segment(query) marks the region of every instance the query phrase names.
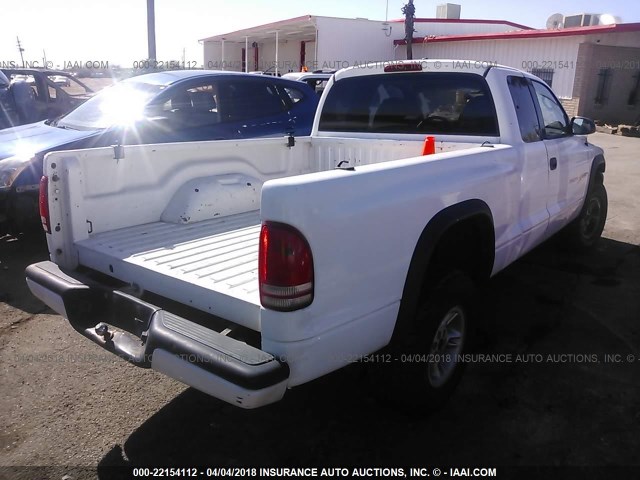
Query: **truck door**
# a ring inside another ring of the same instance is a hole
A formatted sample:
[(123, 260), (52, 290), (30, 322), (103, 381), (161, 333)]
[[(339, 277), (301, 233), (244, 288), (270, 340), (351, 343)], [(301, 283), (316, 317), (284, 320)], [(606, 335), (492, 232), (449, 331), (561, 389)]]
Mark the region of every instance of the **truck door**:
[(542, 83), (534, 80), (531, 82), (536, 101), (539, 116), (542, 122), (542, 134), (547, 152), (549, 177), (547, 204), (550, 218), (547, 235), (553, 234), (562, 228), (577, 211), (581, 206), (589, 180), (590, 161), (584, 138), (579, 136), (575, 136), (571, 131), (569, 120), (562, 106), (550, 89)]
[(548, 183), (547, 150), (543, 141), (539, 120), (528, 79), (523, 76), (510, 75), (506, 79), (516, 113), (522, 143), (514, 143), (521, 165), (521, 197), (518, 229), (521, 236), (518, 248), (514, 255), (519, 255), (533, 248), (544, 239), (549, 219), (549, 214), (547, 208)]

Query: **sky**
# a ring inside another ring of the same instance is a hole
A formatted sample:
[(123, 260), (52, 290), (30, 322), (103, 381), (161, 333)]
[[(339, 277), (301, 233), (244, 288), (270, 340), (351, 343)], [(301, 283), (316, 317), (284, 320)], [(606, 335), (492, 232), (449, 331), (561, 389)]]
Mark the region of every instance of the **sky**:
[[(26, 1), (2, 0), (0, 22), (0, 67), (11, 62), (20, 62), (20, 55), (16, 43), (16, 37), (20, 38), (26, 61), (43, 63), (45, 54), (49, 67), (57, 68), (89, 62), (114, 65), (130, 68), (147, 57), (146, 0), (30, 0)], [(360, 17), (384, 21), (388, 5), (388, 19), (402, 18), (401, 8), (408, 0), (321, 0), (313, 3), (296, 0), (155, 0), (156, 20), (157, 59), (161, 61), (180, 61), (185, 60), (191, 64), (203, 64), (203, 51), (198, 39), (307, 14), (351, 18)], [(640, 22), (640, 2), (630, 1), (582, 0), (578, 3), (560, 0), (541, 0), (522, 2), (515, 0), (451, 0), (462, 5), (461, 18), (498, 19), (507, 20), (537, 28), (544, 28), (547, 18), (554, 13), (609, 13), (621, 17), (624, 23)], [(435, 17), (436, 6), (444, 1), (414, 0), (417, 17)]]

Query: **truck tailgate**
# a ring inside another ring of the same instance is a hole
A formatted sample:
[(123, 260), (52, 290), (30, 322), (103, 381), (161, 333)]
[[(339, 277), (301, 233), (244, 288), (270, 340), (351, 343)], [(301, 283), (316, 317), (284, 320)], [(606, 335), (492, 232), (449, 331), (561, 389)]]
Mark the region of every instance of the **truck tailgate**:
[(76, 243), (80, 264), (127, 282), (134, 283), (141, 288), (183, 303), (255, 330), (260, 330), (260, 304), (258, 288), (258, 245), (260, 229), (259, 211), (244, 213), (185, 225), (162, 222), (151, 223), (97, 234)]

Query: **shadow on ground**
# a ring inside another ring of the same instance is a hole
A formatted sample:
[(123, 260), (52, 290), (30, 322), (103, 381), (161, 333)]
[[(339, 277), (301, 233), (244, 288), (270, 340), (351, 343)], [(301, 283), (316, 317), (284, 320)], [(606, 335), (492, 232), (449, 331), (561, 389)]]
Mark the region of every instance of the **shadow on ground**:
[(29, 314), (41, 313), (47, 310), (46, 306), (31, 294), (25, 282), (24, 271), (29, 264), (49, 259), (47, 245), (42, 231), (23, 236), (0, 235), (0, 301)]
[(123, 446), (115, 445), (99, 464), (100, 478), (110, 478), (108, 466), (155, 465), (209, 465), (213, 466), (404, 465), (624, 465), (638, 462), (637, 452), (640, 424), (637, 406), (640, 400), (639, 363), (626, 362), (627, 355), (640, 353), (639, 325), (640, 311), (640, 247), (604, 239), (594, 252), (580, 255), (569, 252), (552, 243), (539, 248), (496, 276), (483, 292), (483, 323), (479, 326), (475, 354), (511, 356), (511, 361), (473, 361), (454, 396), (442, 410), (425, 417), (407, 415), (375, 400), (361, 363), (289, 391), (281, 403), (253, 411), (243, 411), (189, 388), (133, 432)]

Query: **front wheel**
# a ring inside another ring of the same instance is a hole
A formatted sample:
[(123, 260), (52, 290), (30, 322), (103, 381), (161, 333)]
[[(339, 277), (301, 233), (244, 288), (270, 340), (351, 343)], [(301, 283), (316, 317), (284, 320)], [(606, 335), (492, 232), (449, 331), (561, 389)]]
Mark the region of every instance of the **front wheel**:
[(604, 183), (598, 182), (592, 189), (587, 198), (579, 216), (567, 227), (567, 234), (571, 243), (577, 247), (582, 249), (586, 249), (592, 247), (600, 237), (603, 231), (607, 217), (608, 205), (608, 198)]

